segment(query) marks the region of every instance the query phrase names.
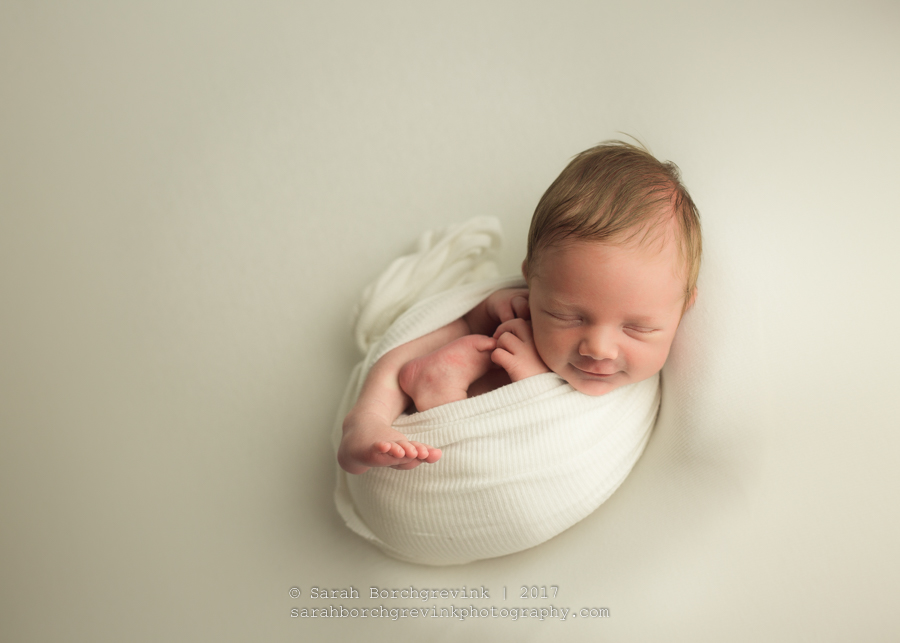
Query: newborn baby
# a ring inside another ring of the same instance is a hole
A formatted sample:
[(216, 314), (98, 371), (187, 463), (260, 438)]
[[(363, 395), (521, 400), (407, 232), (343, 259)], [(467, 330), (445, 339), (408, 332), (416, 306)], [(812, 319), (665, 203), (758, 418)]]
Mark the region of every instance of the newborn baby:
[(654, 376), (664, 365), (683, 313), (695, 302), (701, 250), (700, 226), (697, 211), (673, 163), (662, 163), (641, 148), (613, 140), (577, 155), (541, 198), (531, 223), (526, 257), (521, 267), (528, 288), (498, 290), (461, 318), (433, 332), (388, 351), (370, 370), (356, 403), (344, 420), (338, 460), (345, 471), (356, 475), (376, 466), (406, 469), (440, 460), (441, 450), (406, 438), (391, 425), (412, 404), (420, 411), (488, 392), (511, 382), (552, 371), (581, 393), (595, 397)]

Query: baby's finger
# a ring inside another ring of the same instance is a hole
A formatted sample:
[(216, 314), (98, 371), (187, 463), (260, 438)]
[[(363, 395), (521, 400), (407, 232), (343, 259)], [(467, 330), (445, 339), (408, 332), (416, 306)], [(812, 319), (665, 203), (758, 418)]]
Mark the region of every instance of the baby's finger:
[(509, 332), (510, 324), (513, 320), (508, 320), (497, 327), (493, 335), (494, 340), (498, 339), (504, 333)]
[(511, 300), (511, 305), (517, 318), (528, 320), (531, 318), (527, 293), (524, 295), (518, 295)]
[(472, 342), (477, 351), (485, 352), (494, 350), (496, 347), (496, 338), (480, 335), (472, 335)]
[(509, 302), (502, 302), (497, 304), (495, 311), (496, 314), (501, 323), (505, 322), (514, 317), (514, 311)]
[(518, 337), (528, 336), (530, 325), (524, 319), (514, 318), (500, 325), (495, 331), (493, 337), (498, 340), (505, 333), (510, 333)]
[(514, 356), (503, 348), (497, 348), (491, 355), (491, 359), (493, 363), (507, 370), (512, 367), (515, 359)]
[(523, 348), (524, 342), (519, 337), (510, 332), (506, 332), (497, 339), (497, 348), (502, 349), (512, 354), (519, 352)]

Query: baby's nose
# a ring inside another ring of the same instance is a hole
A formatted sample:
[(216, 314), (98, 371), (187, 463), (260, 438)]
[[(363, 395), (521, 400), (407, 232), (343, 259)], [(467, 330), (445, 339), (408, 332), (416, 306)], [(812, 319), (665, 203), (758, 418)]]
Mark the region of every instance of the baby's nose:
[(618, 358), (618, 345), (615, 339), (615, 334), (611, 329), (599, 328), (594, 328), (589, 330), (583, 338), (579, 346), (579, 354), (585, 357), (589, 357), (595, 360), (614, 359)]

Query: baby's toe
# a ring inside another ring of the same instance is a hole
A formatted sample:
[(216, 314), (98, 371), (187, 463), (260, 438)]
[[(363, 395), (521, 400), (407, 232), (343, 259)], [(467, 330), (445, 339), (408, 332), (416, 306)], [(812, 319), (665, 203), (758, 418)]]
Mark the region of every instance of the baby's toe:
[(379, 441), (374, 444), (374, 448), (376, 452), (384, 454), (388, 454), (392, 450), (393, 444), (389, 442), (383, 441)]
[(383, 454), (397, 458), (405, 457), (405, 451), (401, 446), (394, 442), (389, 442), (383, 441), (375, 444), (376, 450)]
[(424, 460), (428, 455), (429, 451), (428, 447), (422, 444), (417, 442), (412, 441), (409, 443), (416, 448), (417, 452), (415, 456), (412, 456), (420, 460)]
[(404, 440), (397, 443), (402, 451), (402, 454), (396, 457), (418, 458), (418, 449), (412, 444), (408, 441)]

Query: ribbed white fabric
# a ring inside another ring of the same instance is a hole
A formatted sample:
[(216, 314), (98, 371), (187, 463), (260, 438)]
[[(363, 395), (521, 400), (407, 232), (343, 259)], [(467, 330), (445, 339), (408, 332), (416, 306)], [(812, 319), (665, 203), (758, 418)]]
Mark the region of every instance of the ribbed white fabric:
[(420, 236), (415, 253), (396, 259), (378, 278), (365, 289), (355, 313), (355, 335), (358, 347), (364, 353), (381, 338), (391, 324), (415, 302), (458, 285), (496, 277), (498, 273), (493, 258), (502, 243), (502, 233), (499, 221), (494, 217), (476, 217), (462, 224), (435, 231), (429, 231)]
[[(577, 392), (556, 374), (547, 373), (499, 388), (486, 394), (399, 418), (394, 427), (409, 437), (444, 450), (440, 462), (405, 471), (377, 467), (355, 477), (339, 469), (335, 499), (338, 510), (350, 528), (391, 555), (406, 561), (435, 565), (458, 564), (507, 554), (539, 545), (589, 515), (617, 489), (640, 456), (655, 422), (660, 400), (658, 376), (596, 398)], [(356, 399), (369, 368), (386, 352), (457, 319), (498, 288), (524, 285), (520, 276), (461, 285), (426, 297), (397, 314), (383, 335), (369, 328), (357, 328), (356, 338), (369, 338), (366, 358), (354, 369), (337, 416), (333, 443), (339, 444), (342, 420)], [(465, 273), (482, 271), (494, 248), (482, 226), (499, 231), (497, 220), (481, 219), (432, 235), (458, 247), (472, 246), (472, 253), (462, 253), (469, 268), (453, 272), (455, 280), (466, 281)], [(385, 320), (386, 310), (402, 310), (408, 297), (380, 300), (370, 294), (363, 308), (378, 308), (359, 315), (359, 325), (369, 319)], [(426, 244), (404, 260), (421, 267), (446, 262), (447, 254)], [(433, 274), (433, 269), (407, 272), (408, 276)], [(430, 288), (417, 283), (409, 286), (420, 293)], [(377, 283), (387, 284), (383, 274)]]

